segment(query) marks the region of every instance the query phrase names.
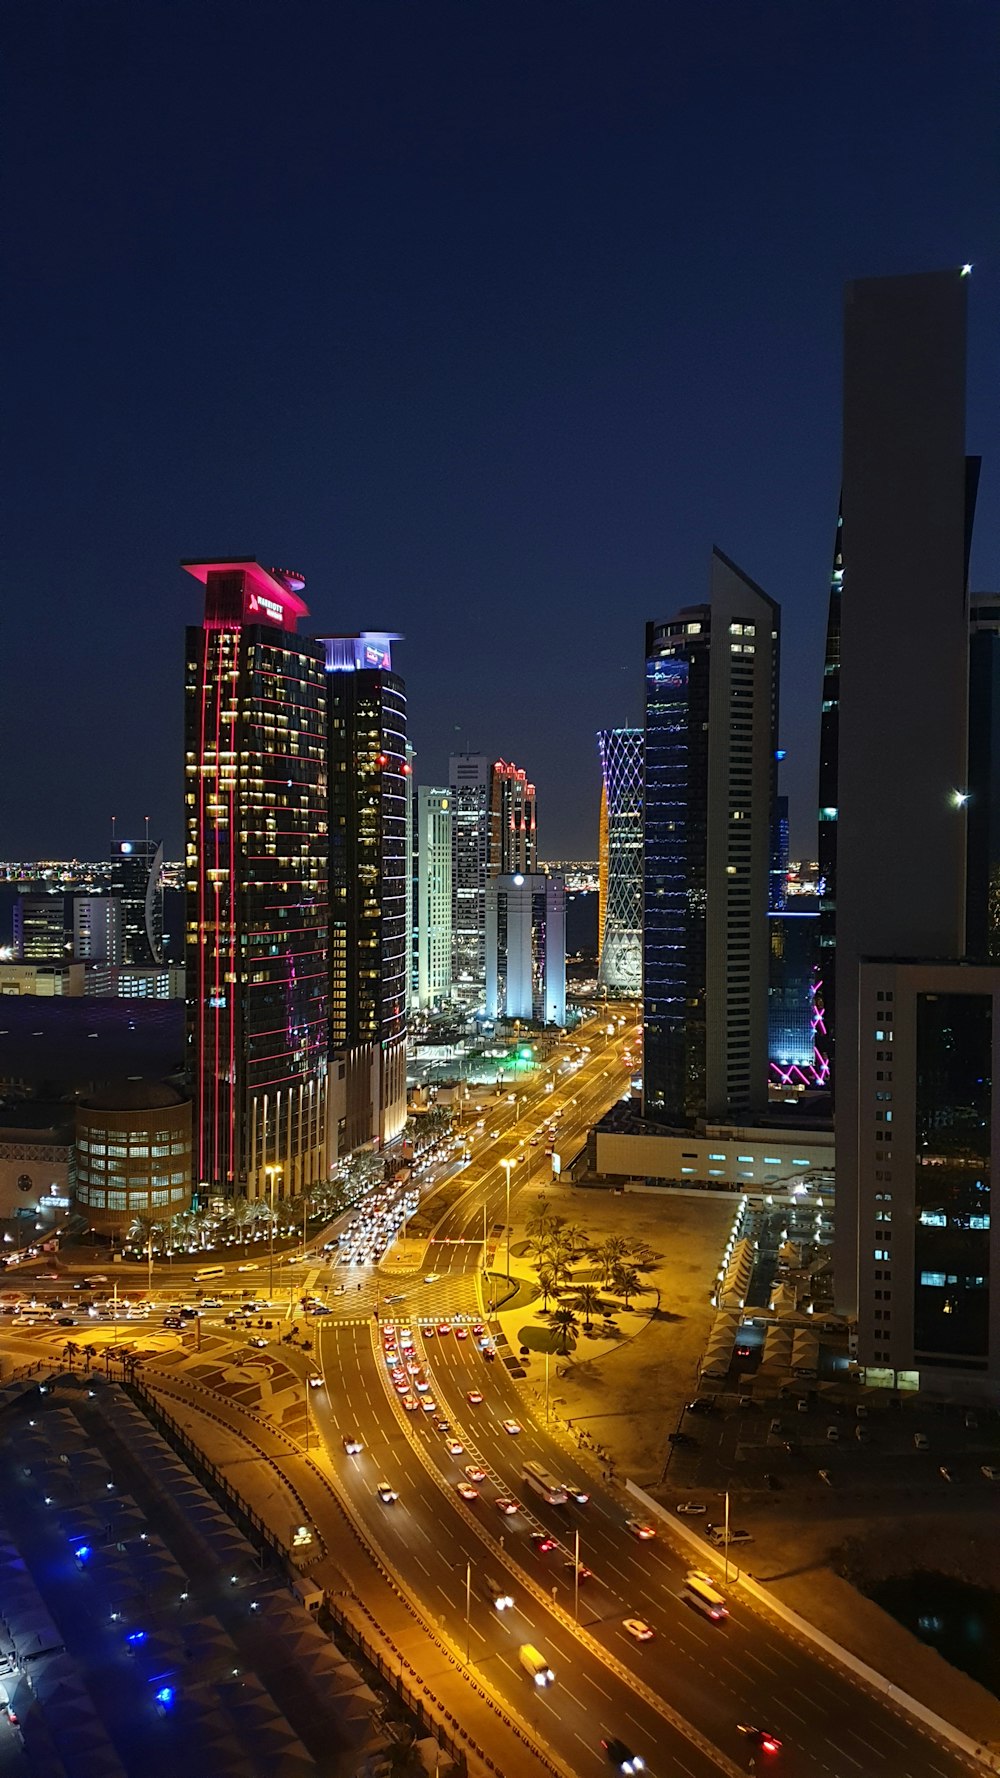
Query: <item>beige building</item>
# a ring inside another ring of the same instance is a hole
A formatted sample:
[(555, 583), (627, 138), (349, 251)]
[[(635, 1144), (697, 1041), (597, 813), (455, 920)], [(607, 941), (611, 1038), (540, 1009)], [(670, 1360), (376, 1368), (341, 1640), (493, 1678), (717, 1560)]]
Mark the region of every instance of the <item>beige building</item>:
[(85, 991), (85, 966), (83, 962), (70, 963), (57, 960), (52, 962), (18, 961), (0, 963), (0, 995), (49, 997), (66, 996), (82, 996)]
[(104, 1232), (124, 1232), (137, 1214), (166, 1220), (190, 1207), (192, 1195), (192, 1123), (190, 1102), (168, 1085), (146, 1082), (128, 1082), (96, 1094), (76, 1108), (76, 1205), (94, 1229)]
[(834, 1139), (832, 1131), (813, 1130), (804, 1134), (781, 1130), (719, 1125), (707, 1127), (704, 1133), (682, 1132), (649, 1133), (593, 1129), (589, 1142), (591, 1170), (602, 1177), (658, 1180), (670, 1185), (718, 1189), (741, 1188), (749, 1192), (789, 1185), (813, 1171), (832, 1171), (834, 1163)]

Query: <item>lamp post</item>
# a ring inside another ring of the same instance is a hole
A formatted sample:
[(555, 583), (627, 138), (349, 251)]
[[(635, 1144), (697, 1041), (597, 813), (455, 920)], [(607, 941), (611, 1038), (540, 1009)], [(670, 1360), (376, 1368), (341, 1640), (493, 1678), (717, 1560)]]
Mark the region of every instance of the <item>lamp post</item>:
[(545, 1355), (545, 1418), (546, 1426), (548, 1426), (550, 1421), (549, 1398), (550, 1366), (550, 1352), (546, 1348)]
[(729, 1577), (729, 1556), (730, 1502), (729, 1490), (725, 1494), (724, 1541), (724, 1580), (728, 1585)]
[(515, 1158), (505, 1158), (500, 1161), (500, 1166), (505, 1170), (506, 1180), (506, 1273), (508, 1285), (510, 1282), (510, 1186), (511, 1174), (516, 1163)]
[(575, 1532), (574, 1579), (574, 1621), (578, 1623), (580, 1551), (580, 1535), (578, 1527)]
[(274, 1191), (275, 1175), (281, 1173), (282, 1169), (278, 1165), (265, 1166), (265, 1174), (268, 1180), (270, 1205), (269, 1232), (269, 1299), (274, 1297)]

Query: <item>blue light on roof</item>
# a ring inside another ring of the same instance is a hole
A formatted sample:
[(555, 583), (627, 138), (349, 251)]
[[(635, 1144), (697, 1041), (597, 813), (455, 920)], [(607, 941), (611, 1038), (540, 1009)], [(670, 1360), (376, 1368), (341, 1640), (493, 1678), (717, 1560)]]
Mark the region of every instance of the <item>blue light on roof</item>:
[(168, 1685), (164, 1685), (155, 1692), (155, 1701), (165, 1709), (170, 1708), (175, 1700), (175, 1692), (173, 1687)]
[(85, 1543), (78, 1545), (74, 1553), (78, 1562), (84, 1563), (88, 1560), (92, 1553), (91, 1547)]
[(128, 1644), (135, 1646), (140, 1644), (146, 1640), (146, 1632), (143, 1630), (138, 1630), (128, 1634), (126, 1639)]

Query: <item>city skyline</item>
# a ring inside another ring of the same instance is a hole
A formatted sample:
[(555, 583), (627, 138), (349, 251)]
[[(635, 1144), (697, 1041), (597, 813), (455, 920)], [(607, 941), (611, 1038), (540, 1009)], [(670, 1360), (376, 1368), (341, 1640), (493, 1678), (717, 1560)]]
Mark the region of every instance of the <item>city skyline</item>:
[[(11, 19), (9, 65), (19, 78), (4, 121), (17, 143), (46, 118), (45, 152), (29, 158), (15, 208), (8, 489), (8, 659), (14, 725), (33, 740), (31, 775), (7, 780), (6, 829), (15, 854), (102, 851), (112, 810), (134, 832), (147, 812), (169, 855), (179, 853), (177, 625), (197, 615), (177, 586), (177, 555), (221, 538), (268, 561), (302, 557), (318, 627), (341, 631), (374, 621), (405, 631), (417, 782), (443, 784), (452, 750), (538, 761), (547, 856), (597, 855), (595, 730), (639, 720), (642, 682), (633, 669), (646, 615), (697, 599), (705, 554), (718, 542), (782, 603), (784, 744), (794, 851), (811, 854), (818, 740), (815, 730), (838, 475), (839, 289), (852, 277), (975, 263), (970, 306), (970, 448), (985, 457), (971, 586), (990, 590), (1000, 552), (990, 379), (997, 277), (987, 253), (996, 205), (991, 44), (976, 8), (928, 10), (914, 31), (909, 8), (888, 4), (865, 30), (811, 8), (789, 27), (724, 4), (704, 18), (639, 8), (629, 30), (565, 32), (547, 11), (524, 28), (448, 11), (448, 26), (422, 33), (400, 8), (392, 32), (356, 19), (349, 35), (318, 13), (276, 39), (249, 13), (220, 37), (201, 8), (181, 2), (167, 27), (145, 8), (123, 30), (80, 31), (73, 54), (52, 54), (37, 12)], [(216, 95), (231, 82), (260, 98), (295, 93), (295, 128), (262, 138), (246, 111), (221, 123)], [(45, 722), (31, 711), (40, 610), (61, 635), (47, 665)], [(200, 263), (240, 265), (251, 242), (260, 278), (199, 278)]]

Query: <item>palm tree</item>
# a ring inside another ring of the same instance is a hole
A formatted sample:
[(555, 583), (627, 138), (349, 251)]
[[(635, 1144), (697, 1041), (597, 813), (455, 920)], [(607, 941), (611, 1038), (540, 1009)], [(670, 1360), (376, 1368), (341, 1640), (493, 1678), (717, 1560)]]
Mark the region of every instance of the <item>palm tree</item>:
[(75, 1357), (79, 1355), (79, 1347), (75, 1341), (67, 1340), (64, 1347), (62, 1356), (64, 1361), (68, 1361), (69, 1367), (72, 1370)]
[(603, 1282), (607, 1286), (616, 1267), (622, 1263), (628, 1250), (627, 1243), (620, 1237), (612, 1236), (605, 1239), (594, 1251), (594, 1255), (601, 1269)]
[(558, 1350), (562, 1357), (568, 1356), (571, 1338), (575, 1333), (579, 1325), (577, 1316), (572, 1308), (567, 1306), (561, 1306), (550, 1312), (549, 1318), (552, 1323), (559, 1331)]
[(388, 1771), (392, 1778), (426, 1778), (427, 1768), (415, 1739), (411, 1735), (409, 1739), (394, 1740), (385, 1751)]
[(593, 1317), (599, 1308), (599, 1294), (595, 1286), (591, 1284), (582, 1284), (574, 1306), (584, 1314), (584, 1326), (586, 1331), (590, 1331), (593, 1324)]
[(543, 1294), (543, 1311), (548, 1312), (549, 1299), (557, 1293), (558, 1283), (554, 1269), (549, 1264), (541, 1265), (538, 1272), (538, 1282)]
[(542, 1237), (546, 1238), (552, 1233), (553, 1223), (549, 1204), (543, 1193), (539, 1193), (536, 1208), (531, 1212), (526, 1225), (529, 1236)]
[(529, 1237), (527, 1244), (528, 1251), (538, 1267), (542, 1266), (547, 1260), (551, 1250), (551, 1243), (547, 1234), (536, 1234)]
[(626, 1310), (630, 1307), (630, 1298), (645, 1291), (647, 1287), (643, 1282), (635, 1268), (622, 1265), (616, 1265), (613, 1272), (613, 1281), (615, 1289), (624, 1297)]

